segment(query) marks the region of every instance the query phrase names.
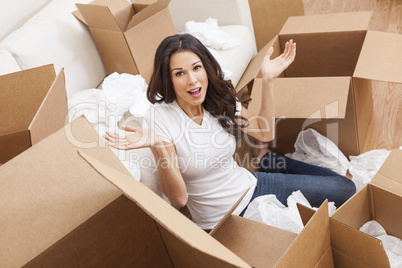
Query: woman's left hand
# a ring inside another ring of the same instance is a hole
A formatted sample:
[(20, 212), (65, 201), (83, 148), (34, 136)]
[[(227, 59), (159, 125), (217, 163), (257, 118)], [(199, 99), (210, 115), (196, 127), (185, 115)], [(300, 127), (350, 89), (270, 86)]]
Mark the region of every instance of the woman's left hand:
[(263, 79), (271, 81), (277, 77), (294, 61), (296, 54), (296, 42), (295, 44), (292, 39), (285, 43), (285, 49), (283, 53), (279, 56), (271, 60), (271, 56), (274, 51), (274, 47), (270, 47), (267, 52), (261, 65), (261, 71)]

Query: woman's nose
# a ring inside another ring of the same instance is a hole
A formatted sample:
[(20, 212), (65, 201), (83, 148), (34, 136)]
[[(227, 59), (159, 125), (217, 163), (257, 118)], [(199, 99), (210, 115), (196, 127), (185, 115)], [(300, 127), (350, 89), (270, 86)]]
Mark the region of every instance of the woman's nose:
[(189, 85), (198, 83), (197, 82), (197, 79), (195, 75), (196, 74), (194, 74), (190, 72), (188, 76), (188, 83)]

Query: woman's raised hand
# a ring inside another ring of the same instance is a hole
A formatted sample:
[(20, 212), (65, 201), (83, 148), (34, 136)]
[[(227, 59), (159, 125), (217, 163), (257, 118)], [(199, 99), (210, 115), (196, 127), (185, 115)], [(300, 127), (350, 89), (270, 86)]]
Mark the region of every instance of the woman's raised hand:
[(108, 141), (108, 145), (114, 148), (121, 150), (128, 150), (149, 147), (151, 147), (155, 145), (157, 141), (157, 137), (155, 133), (151, 130), (146, 128), (135, 127), (123, 126), (122, 129), (130, 133), (127, 133), (123, 136), (107, 132), (103, 137)]
[(261, 65), (261, 72), (263, 79), (270, 81), (274, 79), (280, 75), (294, 60), (296, 55), (296, 42), (295, 44), (292, 39), (285, 43), (285, 49), (283, 53), (279, 56), (271, 60), (271, 56), (274, 51), (274, 47), (270, 47), (267, 52)]

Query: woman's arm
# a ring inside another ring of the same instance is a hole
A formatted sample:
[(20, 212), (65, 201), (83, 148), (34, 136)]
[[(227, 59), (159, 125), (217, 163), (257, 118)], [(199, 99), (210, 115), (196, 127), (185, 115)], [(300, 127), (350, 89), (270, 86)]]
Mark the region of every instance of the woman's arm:
[(156, 161), (158, 168), (159, 183), (162, 190), (173, 206), (178, 207), (184, 207), (188, 201), (188, 196), (184, 180), (179, 169), (177, 155), (173, 144), (162, 141), (154, 131), (144, 128), (134, 128), (127, 126), (123, 126), (122, 129), (132, 133), (124, 136), (118, 136), (107, 132), (104, 138), (108, 141), (110, 146), (122, 150), (127, 150), (141, 148), (150, 147)]
[(294, 60), (296, 53), (296, 43), (293, 43), (293, 40), (286, 42), (284, 52), (279, 56), (272, 60), (270, 58), (274, 50), (271, 46), (267, 52), (261, 65), (262, 83), (261, 107), (257, 116), (249, 112), (246, 108), (242, 107), (241, 115), (249, 120), (250, 123), (248, 127), (241, 129), (246, 133), (261, 141), (266, 142), (273, 140), (275, 136), (275, 112), (273, 88), (273, 82)]
[(173, 206), (181, 208), (186, 205), (188, 200), (188, 196), (184, 180), (179, 169), (177, 155), (174, 147), (172, 143), (167, 143), (161, 141), (151, 147), (151, 151), (152, 151), (155, 158), (158, 166), (158, 170), (159, 182), (162, 192), (166, 195)]

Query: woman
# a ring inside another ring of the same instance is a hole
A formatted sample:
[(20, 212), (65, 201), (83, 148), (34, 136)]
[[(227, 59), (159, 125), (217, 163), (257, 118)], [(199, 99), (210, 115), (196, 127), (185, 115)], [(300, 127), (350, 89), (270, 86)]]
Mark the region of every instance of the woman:
[(274, 119), (273, 82), (294, 60), (296, 53), (296, 44), (291, 40), (286, 43), (284, 53), (272, 60), (273, 47), (269, 49), (261, 65), (263, 92), (261, 107), (258, 115), (253, 115), (237, 101), (234, 88), (230, 81), (224, 80), (221, 68), (206, 47), (193, 36), (186, 34), (178, 34), (164, 39), (156, 51), (153, 74), (150, 81), (147, 93), (148, 100), (153, 104), (145, 118), (148, 125), (141, 128), (122, 127), (131, 133), (123, 137), (107, 133), (106, 138), (112, 146), (118, 149), (127, 150), (143, 147), (150, 147), (157, 161), (160, 187), (173, 206), (180, 207), (187, 206), (195, 223), (204, 229), (212, 229), (234, 204), (242, 194), (249, 190), (233, 213), (240, 216), (252, 200), (260, 195), (275, 194), (282, 203), (286, 204), (286, 199), (293, 191), (300, 190), (313, 206), (318, 206), (326, 199), (333, 200), (338, 207), (356, 191), (352, 181), (329, 170), (303, 163), (269, 152), (262, 157), (259, 163), (259, 172), (253, 173), (237, 165), (233, 158), (236, 143), (235, 139), (242, 131), (262, 142), (274, 140), (275, 123)]

